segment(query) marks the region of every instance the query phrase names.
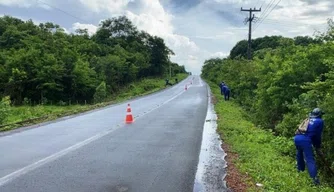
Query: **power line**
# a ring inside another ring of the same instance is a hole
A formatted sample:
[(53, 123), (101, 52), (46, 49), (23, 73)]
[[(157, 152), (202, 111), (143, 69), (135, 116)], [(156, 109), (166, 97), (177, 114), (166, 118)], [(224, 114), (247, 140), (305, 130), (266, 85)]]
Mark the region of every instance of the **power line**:
[(255, 22), (260, 22), (261, 21), (263, 16), (267, 13), (268, 9), (271, 7), (275, 0), (271, 0), (269, 3), (269, 5), (268, 3), (264, 10), (261, 14), (258, 19), (259, 19), (259, 20)]
[(258, 28), (258, 27), (270, 14), (277, 6), (281, 1), (282, 0), (279, 0), (276, 4), (266, 16), (265, 14), (265, 16), (255, 28), (254, 31)]
[(251, 13), (256, 12), (261, 12), (261, 8), (259, 9), (253, 8), (255, 9), (249, 8), (251, 9), (243, 9), (241, 6), (241, 11), (244, 11), (249, 12), (249, 18), (246, 18), (246, 23), (249, 22), (249, 32), (248, 36), (249, 34), (248, 41), (248, 59), (251, 60), (251, 39), (252, 27), (252, 23), (255, 17), (255, 15)]
[(281, 1), (282, 0), (279, 0), (273, 8), (272, 8), (270, 12), (266, 14), (266, 15), (262, 20), (266, 19), (267, 16), (270, 15), (270, 14), (277, 6)]
[(267, 5), (262, 13), (261, 12), (260, 18), (266, 13), (267, 13), (269, 7), (271, 7), (271, 6), (275, 0), (271, 0), (269, 3), (268, 5), (267, 3)]
[(74, 18), (82, 21), (86, 23), (91, 23), (80, 18), (65, 11), (61, 9), (51, 5), (45, 2), (40, 0), (36, 0), (36, 1), (44, 4), (52, 8), (64, 13), (65, 14), (66, 14)]

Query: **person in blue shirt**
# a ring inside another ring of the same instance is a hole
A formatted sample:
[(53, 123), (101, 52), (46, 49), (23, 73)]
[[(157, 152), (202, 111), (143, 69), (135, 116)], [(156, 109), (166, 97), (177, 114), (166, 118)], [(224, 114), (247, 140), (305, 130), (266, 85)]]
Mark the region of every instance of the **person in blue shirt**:
[(219, 86), (221, 90), (221, 95), (225, 94), (224, 93), (223, 88), (223, 86), (226, 84), (223, 82), (219, 84)]
[(224, 85), (223, 88), (224, 97), (225, 101), (228, 100), (229, 100), (230, 92), (230, 90), (228, 86), (226, 85)]
[(296, 154), (298, 172), (305, 170), (305, 165), (304, 156), (305, 158), (308, 170), (310, 176), (313, 180), (314, 184), (318, 185), (320, 183), (319, 179), (317, 175), (317, 168), (315, 160), (312, 146), (317, 150), (315, 151), (320, 151), (321, 147), (321, 142), (322, 134), (324, 126), (324, 122), (322, 118), (323, 112), (318, 108), (314, 108), (309, 117), (309, 121), (306, 132), (302, 132), (297, 130), (296, 134), (294, 138), (294, 142), (297, 150), (297, 156)]

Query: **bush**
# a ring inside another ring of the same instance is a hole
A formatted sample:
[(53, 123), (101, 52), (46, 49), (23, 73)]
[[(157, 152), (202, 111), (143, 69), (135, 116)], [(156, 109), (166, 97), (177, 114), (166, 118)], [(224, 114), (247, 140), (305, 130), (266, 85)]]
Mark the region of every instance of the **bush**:
[(10, 112), (10, 107), (11, 101), (10, 103), (10, 98), (11, 97), (7, 96), (3, 98), (2, 98), (0, 102), (0, 124), (4, 124), (4, 123), (8, 116)]
[(95, 103), (103, 102), (104, 100), (107, 96), (106, 84), (103, 80), (98, 87), (97, 86), (96, 91), (94, 95), (94, 99)]
[[(229, 144), (232, 150), (237, 153), (239, 157), (236, 163), (241, 172), (250, 176), (254, 182), (263, 184), (263, 188), (253, 188), (249, 191), (286, 191), (297, 192), (301, 191), (318, 192), (333, 192), (334, 190), (323, 182), (322, 187), (314, 187), (307, 171), (300, 174), (296, 170), (295, 150), (293, 142), (291, 138), (279, 137), (274, 136), (272, 132), (260, 129), (243, 117), (243, 111), (241, 107), (232, 102), (223, 102), (221, 99), (218, 99), (215, 109), (219, 117), (223, 117), (218, 119), (218, 126), (219, 132), (222, 136), (225, 143)], [(219, 98), (219, 94), (219, 88), (214, 88), (215, 84), (211, 83), (210, 85), (216, 97)], [(320, 180), (324, 181), (323, 176)]]
[(58, 105), (61, 106), (66, 106), (67, 105), (66, 102), (65, 102), (61, 100), (61, 101), (58, 102)]

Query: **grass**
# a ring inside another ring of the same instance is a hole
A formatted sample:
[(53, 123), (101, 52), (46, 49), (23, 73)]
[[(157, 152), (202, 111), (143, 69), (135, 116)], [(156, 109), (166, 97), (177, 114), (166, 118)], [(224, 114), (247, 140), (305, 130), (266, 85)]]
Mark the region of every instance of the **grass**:
[(263, 184), (263, 187), (254, 187), (250, 188), (250, 191), (264, 191), (269, 192), (273, 191), (306, 192), (333, 192), (334, 189), (324, 184), (319, 187), (313, 186), (310, 178), (309, 178), (307, 170), (299, 175), (297, 172), (295, 159), (288, 155), (293, 144), (292, 139), (274, 136), (271, 132), (255, 127), (246, 117), (247, 116), (240, 106), (233, 102), (233, 100), (225, 102), (220, 94), (219, 88), (214, 84), (209, 83), (212, 88), (211, 89), (217, 100), (215, 107), (215, 109), (219, 117), (218, 124), (218, 130), (224, 142), (228, 144), (232, 149), (232, 151), (238, 154), (239, 158), (236, 163), (239, 170), (244, 174), (248, 174), (254, 182)]
[[(108, 98), (105, 102), (92, 105), (69, 105), (65, 106), (47, 105), (27, 106), (11, 107), (7, 117), (3, 125), (8, 125), (0, 127), (0, 131), (6, 131), (18, 128), (24, 126), (32, 125), (38, 123), (54, 120), (58, 118), (88, 111), (106, 106), (113, 104), (119, 103), (133, 98), (150, 94), (156, 92), (165, 88), (165, 79), (149, 78), (131, 84), (121, 90), (118, 94)], [(177, 74), (176, 76), (180, 82), (188, 76), (187, 74)]]

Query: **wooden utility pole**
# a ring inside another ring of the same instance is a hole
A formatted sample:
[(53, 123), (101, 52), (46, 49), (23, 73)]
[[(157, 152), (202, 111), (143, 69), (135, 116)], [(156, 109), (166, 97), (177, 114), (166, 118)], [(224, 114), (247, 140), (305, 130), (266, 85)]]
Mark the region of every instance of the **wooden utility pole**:
[(243, 9), (241, 6), (241, 11), (245, 11), (249, 12), (249, 18), (246, 18), (246, 23), (249, 22), (249, 29), (248, 46), (248, 51), (247, 49), (248, 55), (248, 59), (250, 60), (252, 59), (251, 48), (251, 37), (252, 27), (252, 23), (255, 17), (255, 15), (251, 13), (256, 12), (260, 12), (261, 10), (261, 8), (257, 10), (256, 8), (252, 9), (253, 8), (247, 9)]

